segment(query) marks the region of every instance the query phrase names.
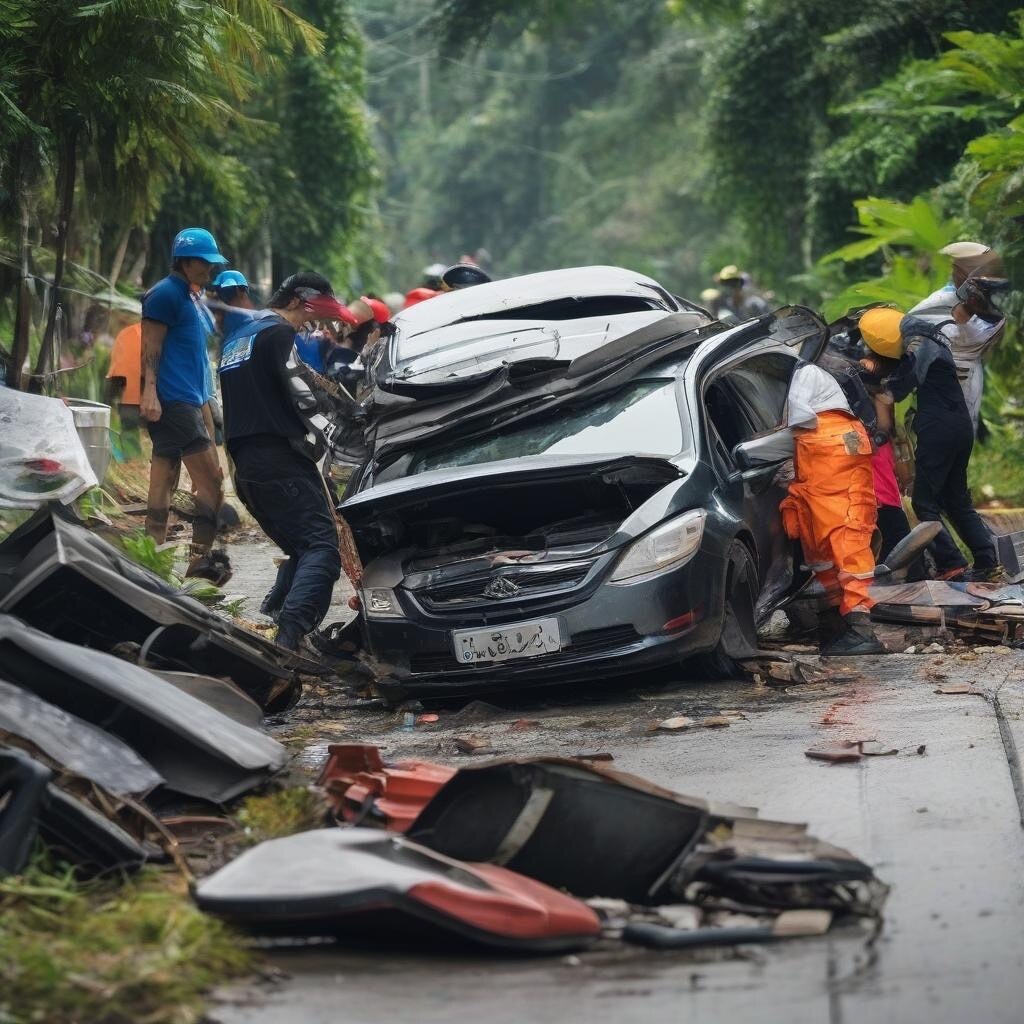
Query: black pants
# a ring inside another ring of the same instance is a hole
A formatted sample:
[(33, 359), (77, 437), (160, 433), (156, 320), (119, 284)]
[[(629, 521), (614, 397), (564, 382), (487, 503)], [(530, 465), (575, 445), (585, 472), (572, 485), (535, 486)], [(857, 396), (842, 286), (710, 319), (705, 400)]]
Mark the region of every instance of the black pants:
[(274, 604), (281, 609), (278, 620), (280, 640), (294, 640), (316, 628), (327, 614), (334, 585), (341, 573), (338, 526), (322, 479), (314, 463), (282, 446), (254, 444), (231, 448), (236, 467), (235, 481), (238, 495), (265, 533), (289, 557), (280, 567), (274, 589)]
[[(992, 537), (974, 507), (967, 483), (967, 470), (973, 446), (974, 434), (969, 418), (952, 414), (943, 418), (918, 419), (915, 426), (918, 437), (915, 459), (915, 479), (912, 498), (914, 512), (920, 521), (939, 521), (945, 516), (973, 554), (975, 568), (982, 570), (994, 569), (998, 563)], [(943, 529), (930, 546), (938, 571), (943, 572), (967, 566), (967, 562), (947, 531)]]

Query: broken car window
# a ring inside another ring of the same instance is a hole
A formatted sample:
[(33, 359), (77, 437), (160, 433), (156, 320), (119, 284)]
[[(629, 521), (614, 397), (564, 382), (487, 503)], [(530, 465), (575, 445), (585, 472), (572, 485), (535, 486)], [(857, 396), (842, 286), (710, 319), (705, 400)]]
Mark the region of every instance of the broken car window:
[(795, 358), (785, 353), (769, 352), (745, 360), (725, 375), (749, 408), (757, 422), (755, 433), (761, 433), (781, 425), (790, 380), (796, 365)]
[(564, 410), (488, 436), (445, 446), (423, 454), (414, 459), (409, 469), (410, 474), (511, 459), (533, 455), (646, 454), (675, 457), (683, 448), (683, 431), (674, 381), (666, 380), (634, 381), (621, 391), (578, 409)]

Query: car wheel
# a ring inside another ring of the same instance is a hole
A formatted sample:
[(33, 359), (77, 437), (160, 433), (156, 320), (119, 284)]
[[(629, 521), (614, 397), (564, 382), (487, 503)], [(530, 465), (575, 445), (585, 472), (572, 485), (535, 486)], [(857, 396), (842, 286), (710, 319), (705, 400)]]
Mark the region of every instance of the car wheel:
[(733, 541), (730, 547), (726, 577), (725, 602), (722, 630), (717, 646), (704, 658), (704, 668), (716, 677), (735, 677), (742, 672), (738, 662), (756, 655), (758, 649), (755, 619), (755, 610), (758, 593), (757, 567), (749, 548), (740, 541)]

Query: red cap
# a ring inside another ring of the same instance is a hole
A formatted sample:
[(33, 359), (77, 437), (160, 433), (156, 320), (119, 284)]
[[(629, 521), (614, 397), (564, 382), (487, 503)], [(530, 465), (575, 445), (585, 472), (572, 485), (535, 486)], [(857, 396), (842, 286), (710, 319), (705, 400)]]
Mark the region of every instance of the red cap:
[(406, 309), (420, 302), (441, 294), (439, 291), (424, 287), (416, 287), (405, 294), (405, 303), (403, 308)]
[(311, 314), (312, 318), (319, 320), (340, 320), (353, 326), (358, 326), (359, 320), (348, 307), (342, 304), (332, 296), (321, 294), (304, 301), (304, 310)]
[(360, 300), (372, 311), (374, 320), (382, 324), (390, 320), (391, 316), (391, 312), (389, 308), (382, 300), (365, 296), (361, 296)]

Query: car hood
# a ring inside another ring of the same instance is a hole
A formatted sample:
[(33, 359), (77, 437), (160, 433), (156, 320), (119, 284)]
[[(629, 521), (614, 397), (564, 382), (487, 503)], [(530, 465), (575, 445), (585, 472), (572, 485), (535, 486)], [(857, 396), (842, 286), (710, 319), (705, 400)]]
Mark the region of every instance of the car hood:
[(595, 454), (575, 456), (533, 456), (478, 465), (469, 465), (408, 476), (371, 487), (345, 500), (338, 509), (349, 524), (356, 526), (379, 513), (429, 501), (442, 495), (452, 495), (464, 489), (483, 491), (510, 483), (525, 484), (542, 480), (568, 481), (585, 477), (615, 477), (624, 473), (648, 476), (666, 484), (685, 475), (684, 470), (667, 458), (650, 455)]

